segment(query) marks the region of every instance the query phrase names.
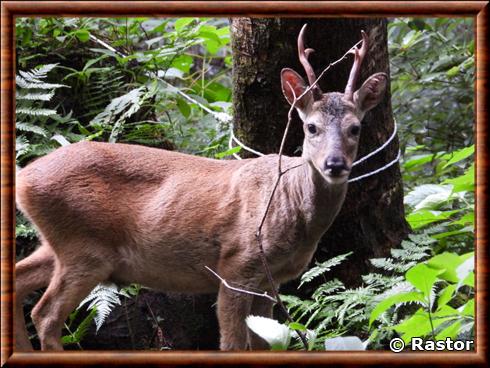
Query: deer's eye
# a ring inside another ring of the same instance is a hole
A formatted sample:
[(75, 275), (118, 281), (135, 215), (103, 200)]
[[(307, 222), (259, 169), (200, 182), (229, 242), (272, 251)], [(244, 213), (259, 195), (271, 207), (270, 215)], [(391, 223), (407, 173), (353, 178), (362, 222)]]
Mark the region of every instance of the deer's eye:
[(312, 124), (308, 124), (307, 127), (307, 128), (309, 132), (309, 133), (314, 134), (318, 131), (317, 130), (316, 126)]
[(355, 125), (350, 128), (350, 134), (354, 136), (355, 136), (359, 135), (360, 131), (360, 127), (359, 125)]

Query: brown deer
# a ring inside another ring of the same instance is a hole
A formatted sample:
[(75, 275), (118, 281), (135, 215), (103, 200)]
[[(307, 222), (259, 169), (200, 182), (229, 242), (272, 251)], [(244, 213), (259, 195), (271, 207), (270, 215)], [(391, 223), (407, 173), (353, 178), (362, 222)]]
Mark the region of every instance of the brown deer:
[[(245, 319), (248, 315), (272, 316), (272, 304), (268, 299), (230, 290), (204, 267), (209, 267), (229, 282), (251, 289), (270, 290), (261, 260), (255, 235), (277, 174), (278, 154), (238, 161), (216, 160), (134, 145), (82, 142), (60, 148), (28, 165), (17, 176), (16, 199), (18, 206), (38, 229), (41, 245), (35, 252), (16, 264), (15, 338), (17, 350), (32, 350), (25, 327), (22, 304), (26, 296), (37, 288), (48, 287), (31, 313), (43, 350), (62, 350), (60, 339), (63, 324), (68, 315), (97, 284), (106, 281), (122, 284), (135, 282), (157, 290), (190, 293), (218, 293), (217, 313), (220, 327), (221, 349), (229, 350), (265, 348), (263, 340), (247, 331)], [(387, 82), (387, 74), (377, 73), (368, 78), (358, 90), (354, 92), (362, 61), (368, 49), (368, 38), (364, 32), (362, 47), (353, 47), (354, 62), (344, 93), (322, 93), (315, 83), (316, 78), (308, 59), (311, 49), (304, 49), (303, 28), (298, 38), (299, 56), (311, 87), (292, 69), (283, 69), (281, 73), (282, 89), (288, 103), (293, 103), (303, 122), (305, 135), (302, 157), (283, 157), (282, 166), (287, 172), (282, 177), (262, 229), (263, 248), (273, 276), (279, 284), (298, 277), (310, 261), (319, 241), (338, 213), (347, 191), (347, 180), (357, 152), (361, 123), (366, 112), (378, 104), (383, 97)]]

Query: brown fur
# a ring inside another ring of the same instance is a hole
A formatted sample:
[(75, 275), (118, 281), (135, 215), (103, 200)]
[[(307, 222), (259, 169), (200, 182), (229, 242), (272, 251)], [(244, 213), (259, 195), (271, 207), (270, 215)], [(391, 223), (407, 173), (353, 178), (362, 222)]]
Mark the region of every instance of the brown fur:
[[(239, 161), (220, 161), (152, 148), (120, 144), (82, 142), (61, 148), (23, 168), (17, 176), (17, 205), (37, 228), (42, 242), (41, 247), (16, 265), (16, 289), (17, 295), (15, 327), (16, 347), (20, 350), (32, 349), (26, 333), (22, 309), (23, 298), (33, 290), (47, 286), (47, 290), (31, 313), (44, 350), (61, 350), (60, 335), (65, 318), (98, 283), (109, 280), (119, 283), (135, 282), (157, 290), (193, 293), (218, 292), (218, 314), (221, 336), (221, 349), (266, 348), (257, 336), (249, 336), (244, 319), (249, 314), (271, 316), (272, 306), (266, 299), (232, 291), (223, 286), (204, 266), (210, 267), (229, 282), (265, 290), (269, 288), (260, 259), (255, 234), (277, 174), (277, 155)], [(354, 104), (343, 99), (341, 93), (325, 94), (323, 100), (314, 102), (309, 94), (305, 95), (298, 110), (305, 123), (304, 157), (283, 157), (283, 169), (290, 169), (282, 178), (263, 229), (263, 240), (266, 256), (276, 281), (281, 283), (297, 277), (309, 263), (321, 236), (327, 230), (341, 207), (347, 188), (346, 180), (357, 151), (358, 137), (349, 136), (349, 128), (361, 121), (365, 111), (361, 107), (367, 97), (373, 98), (373, 87), (379, 98), (379, 89), (385, 90), (386, 75), (378, 74), (371, 77), (360, 89), (366, 96)], [(341, 155), (348, 166), (339, 178), (323, 168), (324, 160), (332, 155)], [(287, 83), (294, 88), (305, 88), (303, 80), (290, 75)], [(312, 135), (308, 132), (307, 124), (316, 124), (319, 134)]]

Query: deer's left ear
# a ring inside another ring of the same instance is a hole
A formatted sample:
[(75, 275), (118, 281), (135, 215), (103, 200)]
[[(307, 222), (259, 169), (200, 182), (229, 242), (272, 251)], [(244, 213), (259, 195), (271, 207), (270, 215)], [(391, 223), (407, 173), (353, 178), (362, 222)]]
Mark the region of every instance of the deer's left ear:
[(387, 84), (388, 78), (387, 74), (383, 73), (376, 73), (369, 77), (358, 90), (354, 94), (353, 98), (356, 106), (363, 114), (375, 107), (383, 99)]

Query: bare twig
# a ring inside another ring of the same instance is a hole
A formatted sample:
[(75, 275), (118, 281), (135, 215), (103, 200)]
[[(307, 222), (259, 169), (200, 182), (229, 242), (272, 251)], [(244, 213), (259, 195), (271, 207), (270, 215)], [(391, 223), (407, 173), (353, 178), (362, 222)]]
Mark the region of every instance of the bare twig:
[(225, 287), (229, 288), (231, 290), (238, 292), (256, 296), (263, 297), (275, 303), (277, 302), (276, 299), (267, 294), (267, 292), (260, 293), (234, 287), (230, 285), (227, 281), (214, 271), (210, 268), (207, 266), (204, 267), (209, 271), (221, 281)]

